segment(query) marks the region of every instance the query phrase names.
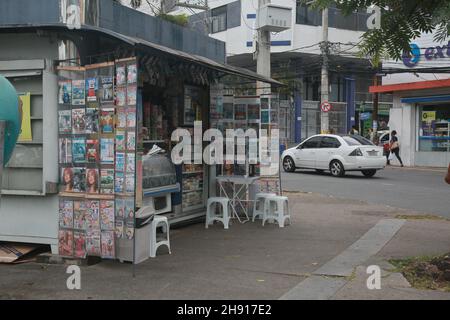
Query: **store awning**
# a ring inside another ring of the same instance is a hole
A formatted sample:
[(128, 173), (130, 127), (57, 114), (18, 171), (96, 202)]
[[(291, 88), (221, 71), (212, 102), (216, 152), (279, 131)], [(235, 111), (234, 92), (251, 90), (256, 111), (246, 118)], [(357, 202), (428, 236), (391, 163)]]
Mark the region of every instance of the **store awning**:
[(417, 90), (432, 89), (437, 88), (450, 87), (450, 79), (445, 79), (441, 80), (421, 81), (416, 82), (385, 85), (377, 86), (369, 86), (369, 93), (388, 93), (402, 91), (410, 91)]

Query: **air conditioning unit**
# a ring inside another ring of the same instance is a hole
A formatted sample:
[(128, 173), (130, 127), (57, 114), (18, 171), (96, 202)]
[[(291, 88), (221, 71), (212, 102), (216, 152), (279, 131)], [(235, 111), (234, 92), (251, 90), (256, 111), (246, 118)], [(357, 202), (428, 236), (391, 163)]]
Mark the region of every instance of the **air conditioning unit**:
[(267, 4), (262, 7), (258, 10), (257, 19), (257, 29), (260, 29), (272, 32), (280, 32), (291, 28), (292, 24), (292, 8), (280, 6), (272, 4)]

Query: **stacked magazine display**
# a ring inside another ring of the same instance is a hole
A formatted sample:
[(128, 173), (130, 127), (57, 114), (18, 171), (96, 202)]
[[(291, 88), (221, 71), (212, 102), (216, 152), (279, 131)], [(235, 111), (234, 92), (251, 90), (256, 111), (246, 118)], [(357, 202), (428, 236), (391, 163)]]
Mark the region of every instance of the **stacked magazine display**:
[(63, 256), (81, 258), (88, 256), (97, 256), (108, 259), (116, 258), (116, 240), (124, 238), (132, 240), (134, 233), (136, 162), (136, 134), (137, 66), (135, 58), (113, 62), (82, 67), (64, 66), (58, 67), (59, 73), (58, 115), (59, 135), (60, 198), (59, 219), (59, 254)]

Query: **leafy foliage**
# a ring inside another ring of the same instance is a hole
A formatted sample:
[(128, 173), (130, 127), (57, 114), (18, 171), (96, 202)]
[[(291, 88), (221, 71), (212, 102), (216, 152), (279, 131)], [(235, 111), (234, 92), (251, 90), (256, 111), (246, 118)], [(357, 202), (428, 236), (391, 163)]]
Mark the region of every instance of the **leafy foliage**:
[[(376, 30), (369, 30), (363, 35), (359, 46), (361, 54), (370, 58), (375, 64), (379, 61), (381, 57), (388, 56), (396, 59), (400, 59), (403, 53), (410, 50), (410, 42), (418, 37), (423, 33), (430, 33), (435, 32), (435, 40), (440, 42), (445, 41), (450, 34), (450, 0), (316, 0), (312, 5), (318, 9), (334, 6), (341, 10), (344, 15), (348, 15), (356, 10), (365, 10), (372, 5), (376, 5), (381, 8), (381, 28)], [(307, 3), (312, 1), (304, 0), (297, 0), (301, 3)]]

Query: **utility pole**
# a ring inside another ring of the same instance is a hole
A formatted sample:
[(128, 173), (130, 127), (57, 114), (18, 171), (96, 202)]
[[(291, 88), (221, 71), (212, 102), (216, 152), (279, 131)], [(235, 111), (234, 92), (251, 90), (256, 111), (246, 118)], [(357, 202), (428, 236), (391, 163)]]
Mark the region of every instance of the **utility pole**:
[[(328, 35), (329, 19), (328, 21), (329, 13), (328, 8), (324, 8), (322, 11), (322, 42), (321, 46), (322, 56), (321, 84), (321, 103), (328, 102), (329, 98), (329, 77), (328, 70), (329, 58), (328, 60), (329, 48)], [(329, 113), (321, 110), (321, 133), (325, 134), (329, 132)]]
[[(271, 76), (271, 34), (269, 30), (264, 30), (258, 27), (257, 34), (256, 56), (257, 64), (257, 73), (270, 78)], [(271, 94), (270, 84), (259, 82), (257, 84), (257, 95), (267, 94)], [(271, 3), (271, 0), (258, 0), (258, 9), (260, 9), (265, 5)]]
[[(378, 120), (379, 100), (379, 94), (375, 92), (373, 95), (373, 102), (372, 121), (373, 121), (372, 128), (373, 130), (372, 137), (373, 142), (376, 142), (378, 127)], [(378, 86), (378, 76), (376, 73), (373, 78), (373, 86)]]

